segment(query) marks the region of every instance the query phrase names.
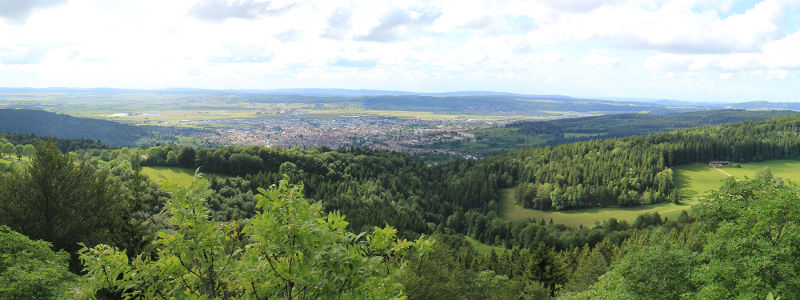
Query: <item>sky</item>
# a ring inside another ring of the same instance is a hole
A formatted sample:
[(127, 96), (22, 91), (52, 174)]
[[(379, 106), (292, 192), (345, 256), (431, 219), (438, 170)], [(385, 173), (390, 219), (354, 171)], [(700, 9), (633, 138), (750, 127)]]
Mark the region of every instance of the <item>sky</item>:
[(0, 0), (0, 87), (75, 87), (154, 88), (180, 87), (222, 89), (331, 88), (400, 90), (417, 92), (490, 91), (606, 98), (667, 99), (694, 101), (800, 101), (800, 0), (737, 1), (733, 0), (644, 0), (640, 1), (548, 0), (535, 1), (409, 0), (316, 0)]

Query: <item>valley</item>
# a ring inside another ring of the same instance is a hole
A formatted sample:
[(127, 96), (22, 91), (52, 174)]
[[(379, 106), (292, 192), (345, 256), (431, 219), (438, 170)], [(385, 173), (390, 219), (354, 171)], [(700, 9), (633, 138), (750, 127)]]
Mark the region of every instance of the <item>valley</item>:
[[(292, 147), (248, 145), (220, 145), (198, 146), (179, 143), (188, 136), (172, 136), (179, 142), (134, 147), (112, 147), (93, 140), (50, 139), (47, 143), (35, 135), (7, 133), (0, 134), (3, 144), (29, 145), (33, 155), (18, 163), (0, 159), (0, 196), (17, 201), (0, 219), (5, 221), (25, 212), (12, 213), (32, 198), (41, 200), (38, 190), (47, 191), (49, 181), (69, 190), (58, 197), (89, 194), (66, 203), (117, 203), (91, 225), (99, 229), (112, 219), (117, 229), (133, 225), (120, 235), (133, 239), (114, 242), (146, 254), (148, 241), (141, 239), (159, 228), (181, 226), (179, 230), (203, 230), (266, 217), (283, 216), (283, 212), (264, 214), (264, 210), (318, 211), (310, 225), (331, 220), (347, 219), (337, 229), (376, 235), (385, 230), (393, 231), (392, 243), (424, 248), (429, 238), (435, 240), (433, 256), (466, 276), (496, 275), (517, 282), (532, 282), (518, 266), (519, 262), (542, 263), (552, 270), (577, 277), (578, 271), (567, 268), (559, 261), (584, 266), (586, 257), (603, 250), (620, 251), (639, 236), (654, 236), (665, 231), (691, 235), (696, 226), (706, 226), (710, 207), (718, 204), (707, 197), (709, 191), (734, 192), (720, 188), (726, 176), (706, 164), (710, 160), (731, 160), (733, 165), (723, 169), (741, 180), (728, 183), (746, 190), (774, 188), (763, 175), (767, 169), (775, 176), (797, 181), (800, 117), (790, 111), (758, 112), (723, 110), (640, 118), (636, 115), (565, 119), (482, 129), (512, 136), (524, 133), (533, 140), (550, 138), (549, 143), (531, 148), (520, 142), (517, 149), (476, 159), (451, 159), (434, 164), (418, 159), (412, 151), (396, 152), (373, 147)], [(46, 118), (62, 118), (74, 124), (73, 132), (81, 132), (83, 119), (35, 112), (35, 120), (16, 119), (50, 131)], [(572, 279), (545, 278), (542, 291), (570, 299), (570, 291), (556, 287)], [(416, 276), (432, 276), (414, 256), (408, 257)], [(102, 133), (114, 132), (113, 128), (88, 124), (86, 128)], [(134, 224), (113, 215), (122, 211), (135, 217)], [(151, 141), (165, 141), (161, 131), (147, 134)], [(202, 184), (192, 183), (195, 169), (201, 168)], [(123, 131), (147, 126), (115, 123)], [(190, 213), (189, 224), (208, 224), (184, 226), (178, 217)], [(359, 117), (352, 128), (371, 126)], [(684, 128), (683, 122), (699, 124), (724, 124)], [(162, 230), (158, 243), (169, 243)], [(63, 248), (83, 251), (64, 241)], [(143, 166), (138, 177), (133, 163)], [(81, 213), (76, 208), (59, 213)], [(625, 262), (629, 256), (609, 259)], [(196, 130), (192, 127), (161, 127)], [(82, 230), (69, 234), (83, 236)]]
[(186, 299), (563, 300), (800, 299), (800, 33), (798, 0), (714, 1), (617, 1), (539, 0), (528, 1), (210, 0), (152, 1), (0, 0), (0, 299)]

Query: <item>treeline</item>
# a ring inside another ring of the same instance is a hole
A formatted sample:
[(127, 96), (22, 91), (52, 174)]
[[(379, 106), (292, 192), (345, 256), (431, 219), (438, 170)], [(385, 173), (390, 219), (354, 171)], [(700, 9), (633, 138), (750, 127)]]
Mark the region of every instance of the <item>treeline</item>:
[(766, 121), (749, 121), (710, 127), (701, 127), (651, 135), (603, 140), (597, 140), (546, 147), (523, 149), (481, 160), (479, 164), (483, 170), (493, 170), (483, 176), (510, 177), (517, 188), (515, 195), (518, 203), (529, 208), (563, 210), (576, 208), (606, 206), (628, 206), (670, 201), (677, 201), (680, 197), (674, 187), (672, 166), (716, 160), (727, 160), (739, 162), (760, 161), (771, 159), (796, 158), (800, 156), (800, 116), (793, 115)]

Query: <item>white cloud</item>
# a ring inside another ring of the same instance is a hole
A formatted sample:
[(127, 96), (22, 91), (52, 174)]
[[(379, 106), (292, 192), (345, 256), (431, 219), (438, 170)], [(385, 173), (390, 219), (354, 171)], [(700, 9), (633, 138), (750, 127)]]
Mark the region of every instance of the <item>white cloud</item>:
[(297, 4), (295, 1), (277, 0), (201, 0), (188, 10), (188, 14), (199, 19), (214, 22), (222, 22), (228, 19), (238, 18), (241, 19), (256, 19), (265, 16), (275, 15), (283, 13), (292, 8)]
[(28, 17), (36, 10), (56, 6), (67, 1), (68, 0), (0, 0), (0, 19), (4, 19), (16, 25), (23, 25)]
[(618, 57), (615, 57), (604, 54), (604, 52), (596, 50), (593, 50), (590, 55), (582, 59), (580, 63), (590, 66), (602, 69), (608, 69), (613, 68), (619, 66), (622, 61), (622, 59)]
[[(786, 23), (797, 15), (796, 1), (764, 0), (743, 10), (735, 0), (650, 0), (644, 1), (528, 0), (331, 0), (319, 1), (297, 0), (120, 0), (18, 1), (0, 0), (0, 85), (51, 86), (109, 86), (155, 88), (167, 86), (192, 86), (230, 88), (259, 88), (332, 86), (355, 88), (384, 87), (394, 89), (515, 89), (520, 92), (565, 94), (601, 92), (614, 95), (607, 87), (630, 86), (620, 93), (628, 93), (638, 86), (646, 93), (659, 91), (643, 78), (668, 78), (669, 92), (700, 93), (692, 88), (680, 88), (684, 80), (704, 77), (734, 84), (749, 76), (771, 80), (791, 79), (800, 67), (800, 33)], [(18, 6), (15, 12), (1, 9), (10, 3)], [(595, 84), (598, 78), (603, 78), (603, 84)]]

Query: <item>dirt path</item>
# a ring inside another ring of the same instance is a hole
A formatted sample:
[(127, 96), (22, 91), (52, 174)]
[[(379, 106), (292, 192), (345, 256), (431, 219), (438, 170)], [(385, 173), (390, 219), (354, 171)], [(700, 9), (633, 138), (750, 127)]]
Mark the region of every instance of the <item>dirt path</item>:
[(729, 177), (733, 177), (738, 183), (739, 179), (732, 176), (732, 175), (725, 171), (716, 167), (711, 167), (713, 168)]

